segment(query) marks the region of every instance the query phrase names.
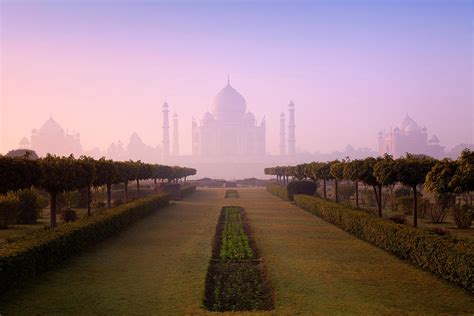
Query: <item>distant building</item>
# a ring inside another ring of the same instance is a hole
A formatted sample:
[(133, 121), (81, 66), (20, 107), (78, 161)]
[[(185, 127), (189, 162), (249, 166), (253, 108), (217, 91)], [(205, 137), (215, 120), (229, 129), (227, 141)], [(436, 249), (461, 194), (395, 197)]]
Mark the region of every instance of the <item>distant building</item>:
[[(82, 147), (80, 143), (80, 137), (79, 133), (69, 133), (64, 131), (64, 130), (51, 116), (41, 127), (39, 130), (33, 129), (31, 137), (31, 149), (35, 151), (40, 156), (44, 156), (48, 153), (67, 156), (71, 154), (78, 156), (82, 153)], [(19, 146), (23, 147), (28, 145), (28, 141), (23, 138)]]
[(420, 128), (416, 122), (407, 115), (404, 119), (401, 124), (392, 129), (387, 132), (380, 131), (378, 135), (379, 152), (380, 156), (386, 153), (391, 155), (396, 158), (405, 155), (406, 153), (417, 154), (425, 154), (437, 158), (442, 158), (444, 155), (444, 147), (439, 145), (439, 140), (437, 136), (433, 135), (428, 139), (427, 128), (425, 127)]
[(214, 98), (211, 112), (206, 112), (199, 124), (194, 119), (192, 125), (192, 153), (194, 157), (215, 158), (219, 159), (232, 157), (238, 159), (244, 157), (248, 159), (265, 156), (266, 151), (265, 128), (265, 118), (258, 124), (254, 114), (247, 110), (247, 105), (245, 99), (237, 90), (232, 87), (229, 80), (227, 84)]
[(155, 148), (145, 144), (142, 140), (137, 133), (133, 133), (130, 138), (129, 142), (126, 149), (126, 156), (133, 160), (140, 160), (144, 162), (150, 163), (154, 163), (160, 161), (161, 152), (161, 148), (157, 147)]

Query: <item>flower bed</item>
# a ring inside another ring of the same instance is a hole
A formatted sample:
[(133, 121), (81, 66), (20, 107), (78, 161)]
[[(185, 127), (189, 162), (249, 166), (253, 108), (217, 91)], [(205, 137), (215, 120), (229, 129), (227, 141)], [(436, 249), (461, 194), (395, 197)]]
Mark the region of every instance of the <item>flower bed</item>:
[(216, 230), (213, 253), (207, 274), (205, 296), (203, 304), (210, 311), (239, 311), (262, 310), (270, 310), (274, 308), (273, 291), (267, 278), (263, 261), (258, 256), (258, 252), (251, 234), (250, 228), (243, 209), (239, 207), (223, 207)]
[(233, 190), (231, 188), (230, 190), (226, 190), (226, 193), (225, 198), (239, 198), (239, 195), (237, 190)]

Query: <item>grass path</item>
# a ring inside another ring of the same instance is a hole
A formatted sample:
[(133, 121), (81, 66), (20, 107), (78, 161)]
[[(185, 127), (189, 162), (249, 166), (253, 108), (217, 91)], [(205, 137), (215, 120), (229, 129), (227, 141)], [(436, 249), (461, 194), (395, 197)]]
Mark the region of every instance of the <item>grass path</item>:
[(360, 240), (291, 204), (271, 195), (264, 190), (253, 190), (239, 189), (238, 204), (246, 208), (256, 241), (266, 261), (266, 265), (275, 290), (277, 314), (358, 315), (453, 315), (474, 313), (474, 297), (466, 292), (383, 251), (365, 242)]
[(275, 290), (276, 311), (261, 314), (290, 315), (300, 314), (311, 315), (454, 315), (474, 313), (474, 297), (466, 292), (385, 252), (358, 239), (289, 203), (272, 196), (263, 189), (238, 189), (238, 199), (224, 199), (225, 189), (202, 189), (184, 200), (165, 208), (137, 223), (121, 234), (83, 254), (65, 262), (64, 266), (45, 274), (36, 281), (24, 288), (11, 293), (0, 301), (0, 313), (7, 315), (162, 315), (208, 314), (200, 308), (204, 290), (204, 282), (211, 253), (211, 245), (220, 209), (223, 205), (237, 205), (245, 207), (256, 240)]
[(212, 240), (223, 199), (222, 193), (214, 191), (200, 191), (181, 201), (177, 202), (136, 223), (121, 234), (99, 245), (92, 250), (65, 262), (64, 266), (45, 274), (32, 284), (7, 296), (0, 301), (0, 314), (11, 315), (125, 315), (170, 315), (183, 314), (188, 310), (199, 309), (204, 291), (204, 283), (210, 257)]

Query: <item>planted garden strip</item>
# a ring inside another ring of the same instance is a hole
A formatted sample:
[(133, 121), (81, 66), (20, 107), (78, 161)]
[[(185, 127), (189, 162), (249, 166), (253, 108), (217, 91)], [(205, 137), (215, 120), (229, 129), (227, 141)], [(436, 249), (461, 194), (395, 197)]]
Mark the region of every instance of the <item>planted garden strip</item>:
[(237, 190), (229, 189), (230, 190), (226, 190), (226, 193), (225, 198), (239, 198), (239, 195)]
[(259, 257), (259, 253), (252, 235), (245, 212), (241, 207), (227, 206), (222, 209), (216, 229), (213, 251), (209, 266), (206, 282), (205, 296), (203, 304), (210, 311), (238, 311), (261, 310), (270, 310), (274, 308), (273, 290), (267, 277), (263, 260)]

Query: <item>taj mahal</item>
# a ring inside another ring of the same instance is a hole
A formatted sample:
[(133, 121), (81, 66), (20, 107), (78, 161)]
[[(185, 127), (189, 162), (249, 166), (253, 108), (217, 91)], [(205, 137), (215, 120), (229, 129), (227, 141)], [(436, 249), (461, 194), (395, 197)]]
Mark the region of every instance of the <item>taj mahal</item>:
[(254, 114), (247, 110), (246, 102), (243, 96), (228, 83), (214, 98), (212, 104), (212, 111), (204, 114), (199, 124), (194, 120), (192, 124), (192, 156), (199, 156), (230, 157), (235, 156), (261, 156), (265, 155), (266, 146), (265, 141), (265, 118), (258, 124)]

